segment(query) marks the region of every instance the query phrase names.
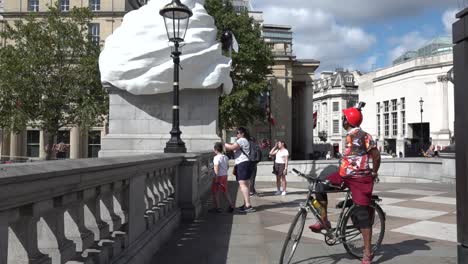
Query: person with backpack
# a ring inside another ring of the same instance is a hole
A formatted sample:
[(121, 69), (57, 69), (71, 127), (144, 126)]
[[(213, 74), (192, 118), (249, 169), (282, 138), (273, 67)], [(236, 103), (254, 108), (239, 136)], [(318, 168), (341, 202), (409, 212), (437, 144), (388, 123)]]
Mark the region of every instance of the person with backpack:
[(250, 182), (250, 196), (258, 195), (257, 194), (255, 187), (255, 183), (257, 172), (257, 167), (258, 163), (262, 160), (262, 151), (255, 138), (253, 136), (250, 143), (251, 145), (251, 149), (253, 153), (252, 160), (252, 172)]
[(289, 153), (286, 144), (283, 140), (279, 140), (274, 148), (272, 148), (269, 154), (271, 156), (275, 156), (274, 165), (274, 170), (277, 177), (277, 191), (274, 195), (283, 195), (283, 196), (287, 194), (286, 189), (287, 184), (286, 179), (288, 164)]
[(239, 211), (245, 213), (255, 212), (255, 209), (251, 206), (249, 192), (250, 179), (252, 174), (252, 159), (250, 155), (252, 153), (249, 141), (250, 137), (247, 131), (244, 127), (239, 127), (237, 130), (236, 137), (237, 139), (235, 143), (225, 143), (225, 149), (228, 151), (234, 151), (235, 160), (235, 164), (233, 172), (239, 184), (239, 188), (244, 200), (244, 204), (238, 208)]
[(211, 189), (213, 201), (215, 207), (209, 210), (209, 212), (217, 213), (221, 213), (223, 211), (220, 207), (219, 196), (219, 192), (223, 193), (224, 197), (229, 204), (228, 212), (233, 212), (235, 206), (230, 197), (228, 190), (228, 183), (227, 178), (229, 165), (228, 164), (228, 157), (223, 154), (223, 146), (221, 142), (215, 143), (213, 151), (214, 151), (215, 155), (213, 159), (214, 168), (214, 177), (213, 177)]

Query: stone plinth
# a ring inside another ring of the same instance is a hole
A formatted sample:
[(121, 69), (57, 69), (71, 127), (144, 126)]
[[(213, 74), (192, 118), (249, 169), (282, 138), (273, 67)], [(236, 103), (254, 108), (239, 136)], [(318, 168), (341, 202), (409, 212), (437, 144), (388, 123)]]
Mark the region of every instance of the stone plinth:
[[(172, 113), (173, 93), (150, 95), (134, 95), (109, 85), (105, 85), (109, 92), (110, 107), (109, 112), (109, 133), (102, 139), (99, 157), (136, 155), (154, 153), (162, 153), (170, 137), (169, 133), (172, 127)], [(187, 89), (181, 90), (179, 95), (180, 113), (180, 129), (182, 133), (181, 138), (186, 143), (187, 152), (198, 152), (212, 149), (214, 143), (221, 140), (216, 133), (218, 122), (218, 105), (221, 88), (217, 89)]]

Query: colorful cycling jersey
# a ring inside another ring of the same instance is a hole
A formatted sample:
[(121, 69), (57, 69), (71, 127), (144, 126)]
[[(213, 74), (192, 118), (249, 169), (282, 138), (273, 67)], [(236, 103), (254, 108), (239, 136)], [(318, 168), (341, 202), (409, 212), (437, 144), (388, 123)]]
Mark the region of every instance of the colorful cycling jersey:
[(354, 128), (347, 132), (346, 141), (346, 146), (339, 172), (342, 177), (359, 176), (371, 176), (371, 170), (368, 163), (369, 159), (369, 155), (368, 153), (372, 148), (376, 148), (376, 143), (369, 134), (364, 131), (360, 128)]

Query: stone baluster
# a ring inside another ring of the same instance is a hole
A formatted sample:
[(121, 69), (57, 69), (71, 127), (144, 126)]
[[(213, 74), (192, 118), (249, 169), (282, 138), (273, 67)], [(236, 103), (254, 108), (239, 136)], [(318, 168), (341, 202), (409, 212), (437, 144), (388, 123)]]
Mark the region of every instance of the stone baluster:
[(166, 195), (163, 188), (162, 183), (162, 171), (161, 169), (157, 169), (155, 173), (155, 188), (157, 191), (159, 199), (158, 206), (160, 209), (162, 216), (165, 216), (169, 211), (168, 205), (166, 202)]
[[(94, 235), (91, 230), (87, 229), (85, 225), (84, 208), (85, 200), (85, 196), (84, 192), (80, 191), (81, 192), (72, 193), (65, 196), (64, 199), (69, 200), (70, 204), (64, 212), (64, 216), (65, 236), (68, 239), (73, 241), (75, 245), (75, 251), (79, 253), (79, 256), (86, 249), (91, 247), (94, 242)], [(87, 192), (86, 195), (90, 195)]]
[(155, 224), (156, 223), (158, 219), (158, 215), (154, 208), (157, 204), (156, 203), (156, 198), (153, 192), (152, 191), (152, 179), (153, 173), (149, 173), (146, 175), (145, 184), (145, 202), (146, 208), (145, 217), (147, 220), (148, 227), (147, 227), (149, 230), (149, 225)]
[(37, 223), (39, 219), (41, 208), (39, 207), (34, 208), (33, 203), (19, 208), (13, 213), (9, 227), (8, 244), (7, 263), (16, 264), (31, 263), (52, 264), (50, 257), (39, 251), (38, 244), (38, 234)]
[(171, 171), (169, 168), (165, 168), (164, 171), (162, 179), (163, 179), (163, 185), (166, 192), (167, 193), (166, 200), (169, 205), (170, 210), (171, 210), (175, 207), (174, 190), (171, 181)]
[(160, 204), (162, 200), (162, 195), (158, 189), (157, 173), (158, 172), (154, 171), (151, 173), (151, 177), (150, 188), (154, 198), (154, 204), (152, 209), (157, 215), (157, 219), (159, 219), (164, 215), (164, 211), (163, 210), (160, 206)]
[(52, 259), (52, 263), (60, 264), (77, 257), (76, 247), (74, 241), (67, 238), (65, 232), (65, 215), (66, 207), (72, 202), (74, 202), (73, 198), (77, 199), (71, 195), (63, 195), (65, 196), (60, 196), (53, 199), (40, 202), (35, 207), (40, 209), (43, 213), (38, 222), (38, 240), (39, 250), (43, 253), (48, 255)]
[(124, 229), (124, 225), (127, 221), (128, 218), (126, 217), (124, 212), (120, 200), (122, 200), (116, 197), (121, 197), (122, 193), (122, 189), (123, 183), (120, 181), (112, 184), (112, 189), (111, 187), (112, 192), (111, 197), (112, 201), (113, 213), (119, 221), (117, 222), (114, 221), (114, 229), (111, 236), (115, 240), (114, 249), (114, 255), (119, 254), (125, 247), (125, 242), (126, 232), (122, 229)]
[(110, 256), (109, 247), (107, 243), (112, 241), (106, 240), (110, 237), (109, 226), (107, 223), (102, 220), (100, 207), (101, 193), (101, 187), (97, 187), (85, 190), (84, 191), (85, 197), (89, 199), (85, 199), (84, 210), (85, 224), (86, 228), (92, 231), (94, 235), (94, 239), (95, 243), (92, 247), (84, 250), (82, 256), (88, 260), (93, 261), (97, 263), (106, 263)]

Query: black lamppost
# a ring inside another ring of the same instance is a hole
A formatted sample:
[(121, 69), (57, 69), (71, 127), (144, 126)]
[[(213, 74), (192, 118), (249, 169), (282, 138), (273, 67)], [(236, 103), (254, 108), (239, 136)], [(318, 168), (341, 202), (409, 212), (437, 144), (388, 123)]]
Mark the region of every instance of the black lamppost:
[(420, 148), (423, 149), (423, 106), (424, 100), (423, 102), (422, 96), (419, 101), (420, 105), (420, 114), (421, 118), (420, 125)]
[(271, 110), (272, 112), (271, 103), (271, 96), (272, 82), (270, 79), (268, 82), (268, 89), (266, 93), (267, 93), (268, 113), (268, 117), (269, 130), (269, 134), (270, 146), (269, 145), (270, 149), (272, 145), (272, 134), (271, 117)]
[(187, 151), (184, 143), (180, 137), (181, 132), (179, 128), (179, 66), (181, 53), (179, 50), (179, 43), (184, 41), (185, 34), (187, 30), (189, 22), (189, 18), (193, 15), (192, 11), (178, 0), (172, 0), (172, 2), (164, 6), (160, 11), (160, 15), (163, 16), (169, 41), (174, 42), (174, 49), (172, 52), (172, 56), (174, 64), (173, 95), (173, 117), (172, 130), (170, 131), (171, 137), (169, 141), (166, 144), (164, 151), (166, 153), (186, 153)]

